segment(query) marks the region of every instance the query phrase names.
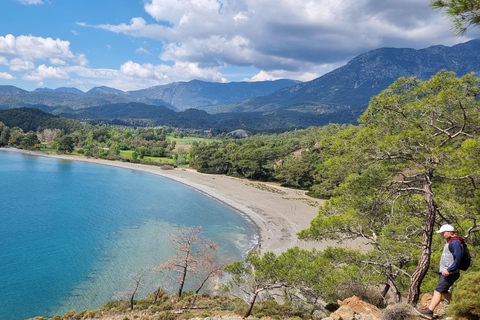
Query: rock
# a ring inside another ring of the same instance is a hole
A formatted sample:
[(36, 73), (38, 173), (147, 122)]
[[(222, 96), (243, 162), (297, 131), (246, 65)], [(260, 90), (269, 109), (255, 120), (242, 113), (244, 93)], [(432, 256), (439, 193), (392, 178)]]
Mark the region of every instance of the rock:
[(431, 294), (427, 293), (423, 295), (420, 302), (418, 304), (418, 308), (425, 308), (430, 306), (431, 301), (433, 297)]
[(338, 301), (340, 308), (330, 315), (330, 317), (325, 319), (332, 320), (379, 320), (381, 317), (381, 311), (376, 307), (359, 299), (358, 297), (354, 296), (343, 301)]

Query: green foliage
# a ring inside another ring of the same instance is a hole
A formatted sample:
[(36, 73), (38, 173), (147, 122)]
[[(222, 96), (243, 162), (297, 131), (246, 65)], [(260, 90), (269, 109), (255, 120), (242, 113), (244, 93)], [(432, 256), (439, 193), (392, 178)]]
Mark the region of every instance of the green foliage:
[(447, 17), (449, 17), (453, 24), (453, 29), (458, 35), (462, 35), (466, 33), (467, 29), (471, 26), (480, 26), (480, 2), (476, 0), (432, 0), (431, 3), (431, 7), (437, 9), (445, 9), (445, 13)]
[[(344, 137), (334, 138), (336, 134), (348, 129), (349, 133), (354, 127), (347, 127), (336, 125), (330, 125), (325, 127), (302, 130), (275, 135), (265, 136), (255, 136), (238, 140), (228, 139), (217, 141), (196, 143), (190, 150), (190, 165), (200, 172), (207, 173), (223, 174), (267, 181), (278, 181), (284, 186), (310, 190), (310, 194), (314, 196), (328, 196), (335, 185), (339, 183), (340, 176), (330, 177), (329, 173), (325, 171), (324, 161), (331, 156), (332, 145)], [(344, 136), (349, 137), (348, 132)]]
[(480, 270), (475, 272), (468, 272), (462, 273), (460, 279), (456, 282), (451, 303), (446, 312), (451, 316), (457, 319), (463, 318), (468, 319), (480, 319), (480, 299), (478, 298), (480, 295)]
[(0, 110), (0, 119), (6, 126), (13, 127), (17, 126), (21, 128), (25, 131), (40, 131), (46, 128), (55, 128), (67, 131), (74, 131), (82, 127), (81, 123), (72, 119), (61, 118), (34, 108), (20, 108), (18, 109)]
[(411, 298), (416, 299), (420, 282), (426, 274), (429, 261), (434, 225), (438, 214), (443, 221), (454, 223), (460, 232), (474, 225), (478, 218), (480, 199), (476, 186), (480, 184), (480, 173), (477, 168), (477, 142), (480, 137), (480, 104), (476, 97), (480, 94), (479, 79), (470, 74), (458, 79), (454, 73), (442, 71), (424, 83), (416, 78), (401, 78), (377, 96), (372, 99), (369, 107), (360, 119), (362, 123), (347, 141), (332, 139), (331, 159), (323, 161), (328, 174), (339, 176), (339, 184), (332, 193), (333, 197), (320, 208), (318, 217), (313, 220), (309, 229), (300, 233), (300, 238), (317, 240), (326, 239), (344, 240), (350, 238), (362, 238), (371, 245), (372, 253), (364, 259), (367, 264), (379, 266), (378, 272), (386, 277), (378, 281), (387, 282), (396, 290), (397, 300), (399, 300), (408, 275), (417, 274), (410, 283)]
[(173, 312), (166, 311), (162, 311), (164, 312), (160, 312), (160, 313), (156, 319), (159, 320), (174, 320), (175, 318), (175, 316), (171, 313)]
[(21, 147), (24, 149), (30, 149), (39, 148), (40, 142), (40, 141), (38, 138), (36, 133), (32, 131), (30, 131), (24, 136), (21, 142)]
[(273, 299), (266, 299), (268, 300), (258, 302), (255, 306), (253, 312), (256, 318), (268, 317), (276, 319), (288, 318), (292, 318), (296, 317), (305, 319), (310, 317), (309, 315), (292, 307), (292, 306), (285, 304), (279, 304)]
[(71, 153), (73, 152), (75, 143), (73, 139), (70, 135), (63, 135), (57, 142), (57, 149), (59, 152), (66, 153)]
[(411, 306), (405, 303), (397, 303), (396, 305), (390, 306), (382, 312), (382, 315), (381, 320), (406, 320), (411, 319), (413, 318), (411, 314), (412, 310)]

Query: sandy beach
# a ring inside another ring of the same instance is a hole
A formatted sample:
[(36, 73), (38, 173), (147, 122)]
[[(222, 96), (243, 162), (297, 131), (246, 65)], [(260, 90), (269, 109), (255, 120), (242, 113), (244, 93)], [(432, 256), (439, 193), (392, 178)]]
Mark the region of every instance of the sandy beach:
[[(318, 206), (322, 204), (322, 200), (312, 198), (306, 195), (304, 191), (281, 187), (277, 185), (220, 175), (203, 174), (191, 169), (182, 169), (164, 170), (159, 167), (125, 162), (105, 160), (69, 155), (60, 155), (14, 149), (1, 149), (8, 151), (25, 153), (35, 155), (75, 161), (81, 161), (130, 169), (137, 170), (161, 176), (178, 182), (193, 188), (237, 210), (240, 214), (244, 214), (257, 226), (259, 238), (258, 248), (263, 252), (271, 251), (277, 254), (289, 248), (296, 246), (308, 249), (313, 248), (322, 249), (329, 245), (337, 245), (333, 242), (307, 242), (298, 239), (296, 234), (300, 231), (309, 227), (310, 221), (318, 214)], [(342, 243), (350, 247), (352, 244)]]

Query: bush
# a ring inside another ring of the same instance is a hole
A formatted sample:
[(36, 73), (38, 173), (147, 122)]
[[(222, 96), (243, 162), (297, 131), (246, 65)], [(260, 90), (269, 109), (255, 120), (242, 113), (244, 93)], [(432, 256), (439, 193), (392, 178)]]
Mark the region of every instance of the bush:
[(130, 308), (130, 305), (128, 301), (119, 300), (117, 301), (111, 301), (106, 304), (107, 305), (102, 306), (100, 310), (104, 311), (108, 311), (114, 309), (118, 311), (124, 311)]
[(76, 315), (76, 311), (74, 310), (70, 310), (68, 311), (63, 315), (63, 319), (77, 319)]
[(171, 312), (165, 311), (161, 313), (160, 313), (157, 318), (157, 320), (174, 320), (175, 318), (175, 317)]
[(447, 310), (447, 314), (455, 318), (480, 319), (480, 271), (475, 272), (468, 272), (461, 276), (460, 280), (455, 285), (451, 304)]
[(325, 305), (325, 309), (330, 312), (335, 312), (338, 308), (339, 310), (340, 305), (336, 302), (330, 302)]
[(191, 319), (195, 317), (195, 315), (191, 312), (186, 312), (182, 314), (179, 317), (179, 319), (184, 320)]
[(372, 287), (366, 283), (357, 281), (353, 281), (346, 283), (337, 285), (337, 289), (338, 300), (344, 300), (348, 298), (353, 296), (357, 296), (361, 300), (365, 302), (369, 303), (376, 306), (380, 298), (380, 294)]
[(382, 314), (381, 320), (407, 320), (411, 318), (411, 313), (412, 307), (409, 305), (405, 303), (398, 303), (386, 309)]
[(166, 302), (165, 302), (159, 306), (160, 310), (173, 310), (174, 308), (174, 306), (172, 302), (168, 301)]

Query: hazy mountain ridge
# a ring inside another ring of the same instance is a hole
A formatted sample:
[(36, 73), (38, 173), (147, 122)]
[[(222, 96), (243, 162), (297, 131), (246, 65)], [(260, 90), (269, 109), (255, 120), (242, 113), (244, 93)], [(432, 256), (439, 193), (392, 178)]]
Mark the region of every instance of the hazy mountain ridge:
[(299, 82), (294, 80), (283, 79), (274, 81), (248, 82), (217, 83), (194, 80), (187, 82), (177, 82), (166, 85), (152, 87), (146, 89), (128, 92), (131, 96), (157, 99), (161, 99), (173, 105), (179, 110), (209, 106), (237, 103), (254, 97), (267, 95), (279, 89), (297, 84)]
[(31, 92), (12, 86), (0, 86), (0, 105), (6, 105), (9, 100), (5, 95), (11, 95), (23, 104), (36, 105), (44, 105), (54, 107), (68, 107), (74, 109), (79, 109), (119, 103), (139, 102), (150, 105), (165, 106), (172, 110), (181, 110), (210, 105), (237, 103), (258, 96), (269, 94), (281, 88), (298, 83), (298, 81), (290, 80), (285, 80), (254, 82), (215, 83), (196, 80), (186, 82), (178, 82), (160, 86), (156, 86), (145, 89), (133, 91), (124, 91), (104, 86), (93, 88), (86, 92), (73, 88), (62, 87), (57, 89), (39, 88)]

